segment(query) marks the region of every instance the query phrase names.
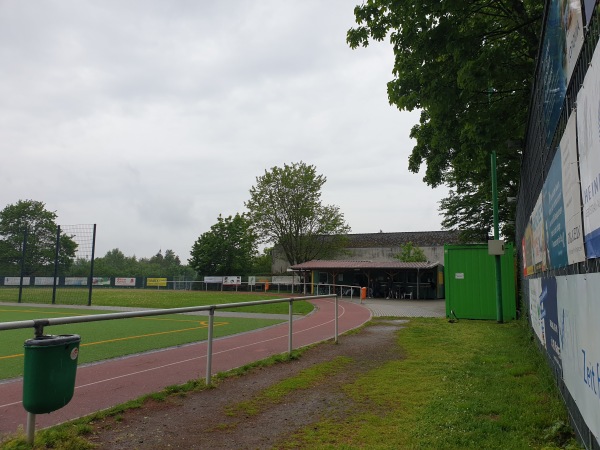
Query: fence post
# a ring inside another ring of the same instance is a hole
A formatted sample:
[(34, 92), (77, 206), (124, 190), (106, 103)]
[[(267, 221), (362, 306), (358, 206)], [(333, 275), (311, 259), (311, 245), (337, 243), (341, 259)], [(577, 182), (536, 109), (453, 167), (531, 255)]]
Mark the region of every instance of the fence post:
[(58, 270), (60, 250), (60, 240), (61, 228), (58, 224), (57, 229), (55, 252), (54, 271), (53, 286), (51, 303), (54, 304), (56, 303), (56, 296), (57, 284)]
[(206, 375), (206, 384), (208, 387), (211, 383), (212, 361), (212, 348), (213, 334), (214, 314), (216, 308), (212, 307), (209, 312), (209, 320), (208, 337), (207, 352)]
[(22, 251), (19, 286), (18, 299), (18, 303), (21, 303), (22, 301), (23, 279), (25, 270), (25, 262), (26, 254), (27, 240), (28, 230), (29, 229), (25, 228), (23, 236)]
[(338, 341), (338, 296), (336, 296), (335, 299), (335, 338), (334, 340), (337, 345)]
[(90, 270), (89, 279), (88, 284), (89, 282), (88, 293), (88, 301), (87, 305), (91, 307), (92, 301), (93, 283), (94, 265), (95, 253), (96, 231), (96, 224), (94, 224), (93, 227), (92, 246), (91, 251)]
[(294, 299), (290, 298), (289, 303), (289, 326), (288, 347), (288, 353), (291, 355), (293, 347), (292, 341), (293, 325), (292, 326), (293, 318), (293, 300)]

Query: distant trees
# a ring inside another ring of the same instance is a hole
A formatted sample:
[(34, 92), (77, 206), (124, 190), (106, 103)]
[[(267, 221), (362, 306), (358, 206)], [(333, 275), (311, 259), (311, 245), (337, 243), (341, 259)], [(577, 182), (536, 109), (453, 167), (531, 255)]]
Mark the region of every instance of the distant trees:
[(338, 206), (330, 205), (323, 205), (321, 201), (321, 189), (327, 179), (322, 175), (317, 174), (315, 166), (300, 162), (273, 168), (256, 178), (256, 183), (250, 190), (250, 198), (245, 204), (249, 211), (248, 216), (261, 243), (280, 244), (288, 261), (292, 264), (296, 264), (317, 258), (324, 258), (330, 256), (343, 247), (344, 237), (350, 230)]
[(411, 242), (409, 242), (401, 245), (400, 253), (394, 256), (397, 260), (398, 259), (403, 262), (426, 262), (427, 260), (425, 254), (421, 248), (415, 245)]
[(223, 218), (220, 214), (216, 223), (212, 226), (210, 230), (202, 234), (193, 245), (189, 264), (198, 274), (207, 275), (246, 275), (251, 274), (255, 257), (257, 253), (257, 240), (248, 218), (244, 215), (237, 214)]
[[(0, 213), (0, 273), (7, 275), (16, 275), (20, 273), (24, 242), (26, 242), (25, 253), (25, 260), (23, 266), (25, 276), (52, 276), (56, 254), (57, 226), (55, 221), (57, 216), (55, 212), (48, 211), (43, 202), (31, 200), (20, 200), (15, 204), (7, 205)], [(74, 262), (77, 245), (70, 236), (60, 233), (60, 250), (58, 256), (59, 267), (62, 272), (68, 270)]]
[[(194, 270), (186, 266), (181, 264), (180, 259), (173, 250), (167, 249), (163, 255), (161, 250), (150, 258), (140, 258), (139, 260), (134, 256), (129, 257), (124, 255), (122, 251), (116, 248), (108, 251), (104, 257), (96, 257), (94, 264), (94, 274), (98, 276), (113, 277), (171, 277), (184, 276), (188, 279), (194, 278), (195, 274)], [(89, 262), (81, 261), (76, 261), (74, 269), (81, 267), (87, 264), (87, 273), (89, 273)], [(71, 275), (77, 275), (72, 270)], [(82, 268), (82, 274), (86, 273)]]

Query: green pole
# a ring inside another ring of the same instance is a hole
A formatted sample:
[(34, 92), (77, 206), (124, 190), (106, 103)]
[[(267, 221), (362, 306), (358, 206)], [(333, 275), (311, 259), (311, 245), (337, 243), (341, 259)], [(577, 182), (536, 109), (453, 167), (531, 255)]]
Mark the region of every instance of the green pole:
[[(499, 225), (498, 202), (497, 181), (496, 152), (492, 151), (491, 157), (492, 187), (493, 216), (494, 228), (494, 239), (499, 241)], [(502, 292), (501, 269), (501, 255), (495, 255), (496, 283), (496, 297), (497, 319), (497, 323), (503, 323)]]

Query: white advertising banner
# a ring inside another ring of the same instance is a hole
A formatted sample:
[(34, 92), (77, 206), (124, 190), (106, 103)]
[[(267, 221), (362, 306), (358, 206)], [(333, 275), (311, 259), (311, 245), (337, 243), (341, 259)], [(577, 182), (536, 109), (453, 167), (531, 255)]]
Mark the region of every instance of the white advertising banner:
[(134, 277), (119, 277), (115, 278), (115, 286), (122, 287), (135, 287), (136, 283), (136, 278)]
[(223, 284), (226, 285), (241, 285), (241, 276), (227, 276), (223, 277)]
[(559, 331), (563, 373), (563, 379), (569, 391), (576, 403), (587, 425), (595, 436), (600, 435), (600, 344), (600, 329), (597, 325), (600, 321), (600, 302), (597, 301), (600, 288), (600, 273), (582, 275), (576, 275), (565, 277), (557, 277), (557, 284)]
[[(21, 278), (19, 277), (5, 277), (4, 280), (4, 286), (19, 286), (21, 281), (20, 282)], [(26, 286), (30, 285), (30, 277), (23, 277), (23, 285)]]
[(274, 284), (284, 284), (286, 285), (299, 284), (299, 277), (295, 276), (273, 276), (271, 282)]
[(66, 278), (65, 279), (65, 286), (86, 286), (87, 284), (88, 279), (85, 277), (68, 277)]
[[(54, 277), (35, 277), (34, 281), (34, 285), (39, 286), (53, 286), (54, 284)], [(58, 283), (58, 278), (57, 280), (57, 285)]]
[(93, 277), (92, 280), (92, 284), (95, 286), (110, 286), (110, 278), (108, 277)]
[(568, 264), (574, 264), (585, 260), (585, 256), (583, 234), (583, 229), (581, 217), (581, 210), (580, 183), (577, 165), (577, 143), (576, 138), (577, 128), (576, 113), (572, 112), (560, 142), (560, 150), (562, 162), (562, 185), (564, 208), (564, 217), (567, 235), (567, 242)]
[(581, 181), (581, 194), (583, 201), (583, 220), (585, 236), (585, 246), (588, 259), (600, 256), (600, 119), (600, 46), (597, 46), (591, 63), (586, 74), (583, 85), (580, 89), (577, 98), (577, 131)]
[(584, 33), (582, 11), (580, 0), (569, 0), (565, 2), (559, 2), (560, 5), (564, 5), (561, 12), (564, 16), (561, 22), (563, 26), (563, 31), (565, 34), (565, 39), (564, 64), (566, 67), (567, 86), (571, 77), (580, 52), (584, 42)]
[(529, 301), (531, 325), (536, 334), (545, 348), (546, 344), (545, 326), (543, 306), (541, 302), (542, 296), (541, 278), (529, 279)]
[(204, 282), (207, 283), (222, 283), (223, 281), (223, 277), (219, 276), (205, 276), (204, 278)]

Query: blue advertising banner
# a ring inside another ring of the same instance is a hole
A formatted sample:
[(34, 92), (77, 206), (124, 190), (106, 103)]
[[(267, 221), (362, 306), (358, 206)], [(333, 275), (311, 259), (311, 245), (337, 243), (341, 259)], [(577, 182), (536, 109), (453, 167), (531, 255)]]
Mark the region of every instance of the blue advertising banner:
[(564, 205), (562, 187), (562, 161), (560, 148), (556, 153), (552, 164), (542, 190), (543, 199), (542, 203), (544, 212), (544, 221), (547, 249), (549, 257), (548, 268), (555, 268), (568, 266), (567, 237), (565, 222)]
[(546, 349), (554, 366), (562, 376), (562, 368), (560, 342), (558, 313), (557, 302), (557, 281), (553, 276), (548, 278), (543, 278), (541, 282), (542, 292), (540, 299), (541, 309), (544, 313), (544, 324), (546, 344)]

